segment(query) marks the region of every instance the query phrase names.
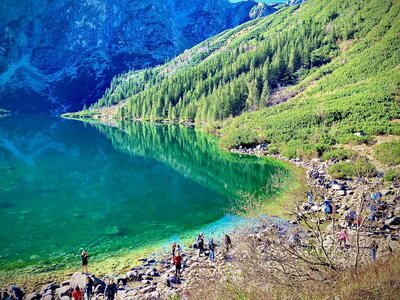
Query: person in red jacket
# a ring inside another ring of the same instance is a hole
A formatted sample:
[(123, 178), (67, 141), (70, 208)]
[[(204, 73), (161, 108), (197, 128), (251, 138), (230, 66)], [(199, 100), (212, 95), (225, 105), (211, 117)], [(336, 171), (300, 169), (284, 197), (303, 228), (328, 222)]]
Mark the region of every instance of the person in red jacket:
[(78, 285), (73, 292), (72, 295), (72, 296), (74, 300), (82, 300), (83, 298), (83, 294)]
[[(182, 261), (183, 259), (181, 255), (181, 251), (177, 250), (175, 255), (173, 259), (173, 262), (175, 266), (175, 276), (178, 283), (180, 280), (180, 274), (182, 266)], [(178, 245), (178, 249), (180, 249), (179, 247)]]

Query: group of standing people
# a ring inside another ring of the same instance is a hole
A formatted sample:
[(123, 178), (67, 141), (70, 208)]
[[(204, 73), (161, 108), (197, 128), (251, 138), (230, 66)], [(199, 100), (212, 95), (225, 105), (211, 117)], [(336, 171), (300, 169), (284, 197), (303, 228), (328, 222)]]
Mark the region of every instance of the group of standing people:
[[(206, 250), (208, 251), (208, 256), (213, 263), (215, 260), (215, 256), (216, 244), (213, 238), (209, 241), (206, 249), (205, 240), (203, 233), (200, 233), (196, 240), (195, 246), (198, 251), (198, 257), (201, 257), (202, 254), (206, 255)], [(175, 267), (175, 277), (178, 283), (181, 279), (181, 273), (183, 262), (183, 253), (180, 245), (175, 242), (172, 245), (172, 253), (173, 263)], [(224, 256), (226, 258), (229, 252), (232, 247), (232, 242), (230, 236), (225, 233), (224, 240), (225, 251)]]
[[(204, 254), (206, 249), (205, 246), (205, 241), (203, 233), (200, 233), (198, 237), (197, 236), (196, 246), (198, 250), (198, 256), (199, 258), (203, 252)], [(224, 236), (224, 255), (225, 259), (227, 257), (229, 252), (232, 247), (232, 242), (230, 237), (227, 233)], [(207, 249), (208, 249), (209, 256), (210, 260), (214, 262), (215, 260), (215, 253), (216, 245), (213, 238), (212, 237), (210, 241), (209, 241)]]

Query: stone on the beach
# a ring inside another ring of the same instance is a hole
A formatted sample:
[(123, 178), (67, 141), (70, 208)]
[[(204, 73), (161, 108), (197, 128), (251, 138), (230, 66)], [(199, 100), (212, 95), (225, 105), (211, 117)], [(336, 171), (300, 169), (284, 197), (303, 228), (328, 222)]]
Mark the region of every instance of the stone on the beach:
[(70, 285), (70, 281), (68, 280), (62, 282), (61, 281), (60, 286), (69, 286)]
[(92, 282), (97, 283), (100, 285), (104, 286), (105, 284), (103, 281), (92, 275), (83, 274), (82, 272), (75, 272), (71, 277), (69, 280), (70, 282), (70, 286), (74, 288), (77, 286), (78, 286), (82, 289), (85, 287), (86, 283), (87, 277), (89, 277), (94, 281)]
[(150, 293), (154, 291), (155, 291), (156, 287), (154, 286), (150, 286), (152, 285), (148, 286), (147, 286), (139, 290), (144, 294), (149, 293)]
[(70, 293), (70, 289), (72, 289), (71, 287), (67, 286), (63, 286), (59, 288), (58, 287), (55, 291), (56, 293), (59, 297), (68, 296)]
[(56, 299), (54, 293), (50, 292), (51, 293), (44, 294), (41, 299), (44, 300), (54, 300)]
[(337, 184), (332, 184), (331, 188), (334, 190), (342, 190), (343, 189), (343, 185), (336, 183)]
[(400, 225), (400, 217), (395, 216), (395, 217), (385, 220), (385, 224), (388, 225)]
[(159, 299), (160, 297), (160, 293), (158, 291), (154, 291), (149, 294), (149, 298), (147, 299)]
[(383, 189), (385, 190), (381, 190), (380, 193), (384, 196), (388, 195), (392, 195), (395, 193), (393, 191), (388, 189)]
[(41, 299), (41, 295), (35, 292), (31, 293), (27, 295), (26, 295), (25, 299), (28, 300), (37, 300)]
[(50, 291), (55, 291), (58, 287), (59, 289), (59, 285), (58, 285), (54, 283), (49, 283), (51, 284), (48, 284), (42, 287), (41, 292), (42, 295), (45, 294)]

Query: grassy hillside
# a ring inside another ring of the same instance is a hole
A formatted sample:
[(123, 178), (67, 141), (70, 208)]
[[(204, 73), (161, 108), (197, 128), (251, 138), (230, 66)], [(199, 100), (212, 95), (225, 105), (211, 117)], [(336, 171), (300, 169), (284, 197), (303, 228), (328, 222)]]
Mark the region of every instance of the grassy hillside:
[[(270, 151), (283, 154), (288, 157), (321, 155), (337, 143), (368, 143), (377, 134), (400, 134), (400, 122), (390, 122), (400, 116), (399, 94), (400, 86), (400, 2), (393, 0), (339, 0), (325, 1), (311, 0), (302, 5), (283, 9), (268, 17), (252, 21), (222, 33), (202, 43), (162, 66), (148, 70), (131, 72), (115, 79), (111, 87), (91, 110), (121, 102), (113, 117), (127, 119), (186, 121), (193, 122), (220, 136), (222, 147), (231, 148), (240, 145), (250, 145), (265, 141), (271, 143)], [(355, 136), (354, 132), (363, 132), (367, 135)]]

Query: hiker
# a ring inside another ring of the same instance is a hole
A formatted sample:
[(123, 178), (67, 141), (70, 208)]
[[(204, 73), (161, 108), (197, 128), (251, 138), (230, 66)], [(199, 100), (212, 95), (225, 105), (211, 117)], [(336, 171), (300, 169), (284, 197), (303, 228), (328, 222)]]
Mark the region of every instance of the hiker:
[(325, 208), (325, 216), (327, 220), (329, 216), (329, 214), (333, 213), (332, 212), (332, 206), (330, 201), (329, 200), (325, 200), (324, 202)]
[(175, 253), (177, 245), (175, 241), (172, 245), (172, 257), (176, 256), (175, 255)]
[(224, 253), (225, 259), (229, 253), (229, 251), (232, 247), (232, 244), (230, 236), (227, 234), (225, 234), (224, 239), (225, 255)]
[(89, 277), (86, 278), (85, 295), (87, 300), (91, 300), (90, 299), (93, 293), (93, 280)]
[(376, 241), (377, 240), (373, 240), (370, 246), (372, 260), (374, 261), (376, 260), (376, 256), (378, 248), (379, 247)]
[(313, 198), (311, 192), (307, 192), (308, 202), (309, 205), (312, 206), (314, 205), (313, 200)]
[(1, 294), (1, 298), (0, 299), (3, 300), (11, 300), (10, 296), (7, 291), (4, 290)]
[(80, 286), (76, 286), (76, 287), (72, 294), (72, 298), (75, 300), (82, 300), (83, 298), (83, 294), (79, 287)]
[(107, 300), (114, 300), (115, 295), (117, 292), (117, 287), (113, 280), (112, 279), (108, 282), (110, 283), (106, 285), (104, 292), (105, 295)]
[(204, 252), (204, 237), (203, 233), (200, 233), (197, 239), (197, 247), (199, 251), (198, 253), (198, 257), (199, 257), (202, 255), (200, 254)]
[(291, 236), (290, 236), (288, 241), (289, 241), (290, 246), (293, 247), (300, 244), (300, 240), (299, 235), (296, 231), (295, 233), (291, 234)]
[(180, 274), (182, 266), (182, 261), (183, 259), (181, 255), (181, 251), (176, 251), (176, 254), (173, 259), (173, 263), (175, 267), (175, 274), (176, 282), (180, 283)]
[(215, 244), (213, 240), (213, 238), (212, 238), (209, 243), (208, 245), (209, 251), (209, 256), (210, 260), (214, 262), (215, 260)]
[(88, 272), (88, 259), (89, 255), (84, 249), (81, 254), (82, 266), (82, 273), (84, 273), (84, 267), (86, 271), (86, 275)]
[(342, 249), (344, 247), (342, 246), (346, 246), (347, 238), (348, 238), (346, 229), (342, 229), (338, 236), (339, 244)]
[(18, 287), (14, 285), (12, 285), (10, 290), (12, 298), (18, 300), (22, 300), (24, 296), (25, 292)]
[(354, 219), (354, 225), (356, 230), (358, 230), (361, 225), (361, 216), (357, 214)]

